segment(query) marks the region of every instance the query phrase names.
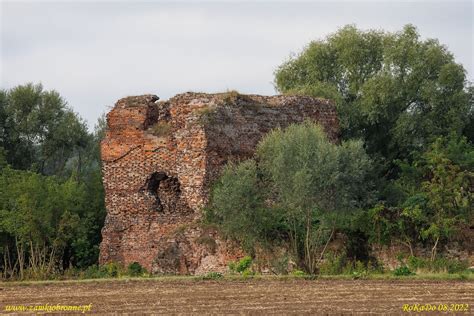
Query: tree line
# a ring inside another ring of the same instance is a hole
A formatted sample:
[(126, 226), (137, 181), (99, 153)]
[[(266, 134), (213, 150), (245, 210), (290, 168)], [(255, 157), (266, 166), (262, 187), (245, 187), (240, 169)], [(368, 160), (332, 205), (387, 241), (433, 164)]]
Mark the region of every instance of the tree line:
[(99, 119), (94, 131), (90, 134), (84, 121), (68, 107), (66, 101), (55, 91), (45, 91), (41, 84), (26, 84), (7, 90), (0, 90), (0, 269), (3, 278), (45, 278), (59, 274), (72, 267), (83, 268), (97, 263), (101, 229), (105, 218), (104, 196), (100, 170), (99, 143), (104, 133), (105, 123), (103, 118)]

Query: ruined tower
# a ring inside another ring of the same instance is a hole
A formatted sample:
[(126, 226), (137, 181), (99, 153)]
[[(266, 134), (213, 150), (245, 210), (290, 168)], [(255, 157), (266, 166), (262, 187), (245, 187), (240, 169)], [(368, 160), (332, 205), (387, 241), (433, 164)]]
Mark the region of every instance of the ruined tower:
[(202, 207), (207, 203), (210, 186), (226, 163), (252, 157), (257, 144), (270, 130), (308, 119), (318, 122), (323, 126), (330, 139), (336, 140), (339, 132), (338, 121), (333, 103), (327, 100), (301, 96), (272, 96), (240, 95), (234, 91), (220, 94), (188, 93), (178, 95), (167, 101), (158, 101), (158, 96), (146, 95), (120, 99), (107, 116), (107, 134), (101, 145), (107, 217), (102, 232), (103, 240), (100, 247), (100, 263), (114, 261), (126, 264), (137, 262), (154, 273), (196, 274), (224, 270), (229, 260), (242, 255), (238, 249), (220, 239), (215, 231), (202, 229), (196, 222), (200, 218)]

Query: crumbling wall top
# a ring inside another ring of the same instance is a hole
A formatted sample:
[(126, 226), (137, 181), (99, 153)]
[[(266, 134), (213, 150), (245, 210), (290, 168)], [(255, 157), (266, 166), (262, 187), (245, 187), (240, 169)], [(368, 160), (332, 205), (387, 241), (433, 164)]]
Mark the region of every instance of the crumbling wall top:
[(118, 100), (115, 105), (115, 108), (119, 108), (138, 107), (142, 107), (148, 105), (149, 103), (153, 103), (159, 100), (159, 97), (155, 95), (149, 94), (146, 95), (134, 96), (125, 97)]

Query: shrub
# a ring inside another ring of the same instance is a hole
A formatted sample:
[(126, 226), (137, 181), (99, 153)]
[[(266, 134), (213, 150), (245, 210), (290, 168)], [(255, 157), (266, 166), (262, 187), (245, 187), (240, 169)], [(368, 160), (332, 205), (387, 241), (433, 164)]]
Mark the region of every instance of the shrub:
[(119, 274), (120, 268), (118, 264), (114, 262), (109, 262), (102, 267), (106, 269), (105, 270), (106, 272), (108, 277), (110, 277), (114, 278), (119, 276)]
[(460, 260), (444, 258), (443, 257), (435, 259), (434, 261), (420, 257), (410, 256), (407, 261), (408, 267), (414, 271), (419, 270), (438, 273), (439, 272), (446, 272), (451, 274), (458, 273), (462, 272), (467, 270), (469, 266), (468, 262)]
[(252, 258), (249, 256), (245, 256), (245, 257), (239, 260), (235, 268), (237, 272), (242, 273), (247, 270), (249, 269), (252, 264)]
[(458, 273), (462, 272), (468, 269), (469, 265), (467, 261), (456, 260), (443, 258), (441, 258), (434, 260), (434, 266), (431, 268), (436, 272), (441, 272), (446, 271), (446, 272), (451, 274)]
[(247, 269), (242, 272), (242, 277), (245, 278), (252, 278), (255, 274), (254, 272), (249, 269)]
[(410, 270), (406, 265), (396, 268), (393, 272), (393, 274), (396, 276), (406, 276), (415, 275), (415, 273)]
[(455, 261), (451, 263), (448, 267), (448, 273), (461, 273), (467, 271), (469, 271), (469, 264), (467, 260), (465, 261), (455, 260)]
[(384, 268), (383, 264), (379, 263), (378, 261), (373, 261), (369, 260), (367, 264), (367, 272), (370, 273), (384, 273)]
[(361, 261), (357, 260), (354, 265), (354, 272), (359, 273), (365, 273), (367, 272), (367, 268), (365, 264)]
[(82, 273), (83, 272), (79, 269), (74, 267), (70, 267), (70, 268), (65, 269), (61, 277), (61, 279), (73, 279), (80, 278)]
[(251, 257), (250, 256), (246, 256), (236, 262), (229, 262), (228, 266), (230, 271), (242, 274), (247, 273), (251, 271), (250, 268), (253, 262)]
[(373, 273), (384, 273), (384, 267), (376, 261), (369, 260), (366, 262), (358, 260), (354, 261), (348, 259), (346, 254), (344, 253), (337, 255), (333, 253), (327, 253), (325, 260), (320, 266), (320, 274), (329, 275), (338, 275), (342, 274), (347, 275), (351, 275), (356, 278), (362, 277), (368, 274)]
[(407, 262), (408, 267), (413, 270), (416, 270), (414, 271), (421, 269), (426, 268), (426, 261), (423, 259), (419, 257), (411, 256), (409, 256)]
[(288, 255), (284, 255), (286, 256), (279, 256), (275, 258), (272, 259), (271, 264), (271, 265), (273, 269), (276, 274), (281, 274), (285, 275), (288, 274), (288, 269), (289, 259)]
[(133, 277), (140, 276), (146, 273), (147, 273), (146, 269), (141, 266), (138, 262), (134, 262), (128, 265), (127, 272), (128, 275)]
[(108, 277), (108, 275), (107, 270), (103, 267), (104, 266), (100, 267), (97, 265), (93, 265), (91, 266), (90, 266), (85, 270), (81, 274), (81, 278), (85, 279), (89, 279), (104, 278)]
[(235, 273), (236, 271), (236, 265), (237, 263), (233, 261), (232, 261), (228, 263), (228, 266), (231, 273)]
[[(348, 262), (346, 254), (344, 253), (337, 255), (331, 252), (326, 255), (326, 260), (320, 265), (319, 270), (321, 274), (328, 275), (336, 275), (341, 274), (347, 270), (348, 264)], [(351, 269), (349, 266), (349, 273)]]

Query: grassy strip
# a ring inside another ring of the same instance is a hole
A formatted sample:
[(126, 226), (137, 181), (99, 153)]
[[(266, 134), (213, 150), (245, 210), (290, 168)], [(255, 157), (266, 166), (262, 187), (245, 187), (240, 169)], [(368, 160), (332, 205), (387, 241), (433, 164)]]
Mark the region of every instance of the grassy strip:
[(376, 280), (442, 280), (447, 280), (445, 281), (454, 280), (459, 280), (474, 281), (474, 274), (470, 273), (462, 274), (434, 273), (426, 273), (418, 274), (407, 276), (398, 276), (391, 274), (370, 274), (366, 276), (356, 277), (349, 275), (325, 275), (319, 276), (319, 279), (326, 279), (330, 280), (332, 279), (336, 280), (347, 279), (353, 279)]
[(201, 276), (173, 276), (129, 277), (90, 279), (53, 280), (29, 281), (4, 281), (0, 282), (0, 286), (20, 286), (41, 285), (94, 283), (117, 282), (147, 282), (151, 281), (158, 282), (185, 282), (208, 281), (239, 281), (262, 280), (279, 280), (283, 281), (294, 280), (401, 280), (399, 281), (408, 280), (412, 281), (417, 280), (424, 281), (428, 280), (447, 281), (457, 280), (460, 281), (474, 281), (474, 273), (464, 274), (432, 273), (433, 274), (426, 273), (407, 276), (396, 276), (392, 274), (371, 274), (362, 276), (342, 275), (297, 276), (291, 275), (260, 275), (244, 276), (236, 274), (225, 275), (218, 279), (206, 280)]

